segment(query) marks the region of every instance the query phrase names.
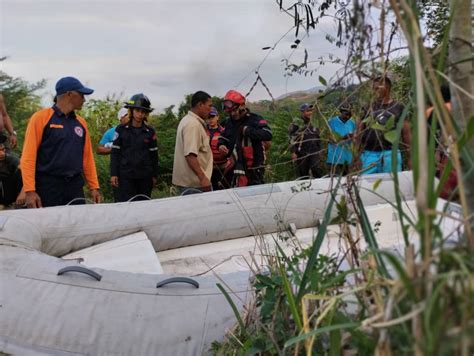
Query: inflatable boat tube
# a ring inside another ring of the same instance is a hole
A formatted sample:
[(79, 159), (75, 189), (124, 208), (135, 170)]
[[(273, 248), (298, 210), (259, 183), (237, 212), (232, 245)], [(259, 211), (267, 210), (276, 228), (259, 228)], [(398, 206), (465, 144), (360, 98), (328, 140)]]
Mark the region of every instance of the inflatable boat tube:
[[(36, 354), (75, 355), (79, 354), (194, 355), (207, 353), (213, 341), (222, 339), (226, 330), (237, 322), (228, 302), (216, 284), (223, 285), (238, 308), (242, 308), (249, 293), (249, 271), (233, 271), (218, 275), (196, 276), (169, 274), (135, 273), (88, 267), (75, 260), (66, 260), (58, 257), (75, 251), (143, 231), (157, 253), (169, 250), (276, 232), (287, 229), (289, 225), (301, 229), (315, 226), (322, 217), (337, 181), (328, 178), (309, 181), (279, 183), (142, 202), (58, 207), (18, 211), (5, 211), (0, 213), (0, 351), (13, 354)], [(371, 206), (395, 200), (394, 185), (390, 175), (374, 175), (357, 179), (364, 205)], [(412, 172), (399, 173), (399, 193), (407, 200), (413, 199)], [(344, 178), (335, 196), (345, 195)], [(376, 181), (377, 189), (373, 190)]]

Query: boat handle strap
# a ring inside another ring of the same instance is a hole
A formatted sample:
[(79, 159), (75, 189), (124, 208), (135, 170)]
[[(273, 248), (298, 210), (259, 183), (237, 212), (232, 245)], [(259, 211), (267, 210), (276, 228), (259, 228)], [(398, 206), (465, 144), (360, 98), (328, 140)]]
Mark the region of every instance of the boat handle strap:
[(157, 283), (156, 288), (159, 288), (168, 284), (175, 283), (185, 283), (190, 284), (197, 288), (199, 288), (199, 284), (196, 280), (186, 277), (173, 277), (161, 281)]
[(90, 276), (98, 281), (102, 280), (102, 276), (96, 272), (92, 270), (85, 267), (79, 266), (68, 266), (63, 268), (58, 271), (57, 275), (61, 275), (68, 272), (77, 272), (89, 275)]

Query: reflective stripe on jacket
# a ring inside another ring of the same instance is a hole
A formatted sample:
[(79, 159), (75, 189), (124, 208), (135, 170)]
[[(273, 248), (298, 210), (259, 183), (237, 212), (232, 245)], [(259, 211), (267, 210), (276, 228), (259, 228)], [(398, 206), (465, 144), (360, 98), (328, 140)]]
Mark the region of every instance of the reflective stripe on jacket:
[(138, 179), (142, 178), (157, 177), (158, 171), (158, 151), (156, 134), (153, 128), (145, 124), (138, 128), (133, 127), (130, 123), (123, 125), (119, 125), (116, 129), (115, 138), (113, 142), (111, 154), (111, 161), (110, 166), (111, 176), (117, 176)]
[(99, 185), (90, 137), (86, 121), (81, 117), (72, 112), (67, 115), (63, 114), (57, 106), (37, 111), (30, 119), (26, 131), (21, 160), (21, 169), (25, 192), (36, 191), (36, 174), (41, 174), (62, 177), (70, 177), (83, 174), (88, 184), (89, 189), (99, 189)]

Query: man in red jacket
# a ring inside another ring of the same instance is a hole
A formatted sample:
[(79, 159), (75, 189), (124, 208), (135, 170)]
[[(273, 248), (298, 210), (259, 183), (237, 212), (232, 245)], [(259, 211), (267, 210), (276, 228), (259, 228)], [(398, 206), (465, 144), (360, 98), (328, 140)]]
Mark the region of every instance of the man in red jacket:
[(233, 167), (233, 176), (231, 182), (233, 187), (264, 184), (265, 160), (265, 142), (272, 141), (272, 132), (266, 120), (262, 117), (249, 111), (245, 104), (245, 97), (240, 93), (234, 90), (230, 90), (225, 95), (223, 104), (225, 110), (229, 115), (224, 132), (220, 136), (218, 142), (220, 152), (226, 155), (235, 163)]
[(219, 123), (219, 114), (216, 108), (213, 106), (209, 115), (209, 119), (207, 121), (207, 129), (210, 139), (210, 145), (213, 157), (213, 170), (211, 180), (213, 190), (225, 189), (230, 187), (230, 185), (225, 178), (224, 173), (227, 161), (226, 155), (218, 150), (218, 140), (224, 129)]

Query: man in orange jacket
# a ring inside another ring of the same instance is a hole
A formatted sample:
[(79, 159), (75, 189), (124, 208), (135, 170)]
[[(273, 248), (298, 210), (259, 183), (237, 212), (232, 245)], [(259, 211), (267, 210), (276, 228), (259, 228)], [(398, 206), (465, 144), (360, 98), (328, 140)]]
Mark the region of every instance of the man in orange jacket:
[(73, 111), (81, 109), (85, 101), (84, 95), (92, 94), (93, 90), (82, 85), (80, 81), (73, 77), (63, 77), (56, 83), (56, 92), (57, 102), (51, 107), (36, 112), (29, 121), (26, 133), (21, 162), (21, 169), (26, 201), (28, 208), (36, 208), (72, 204), (85, 204), (83, 188), (84, 179), (87, 181), (93, 201), (98, 204), (101, 199), (99, 191), (99, 186), (89, 132), (85, 120)]

